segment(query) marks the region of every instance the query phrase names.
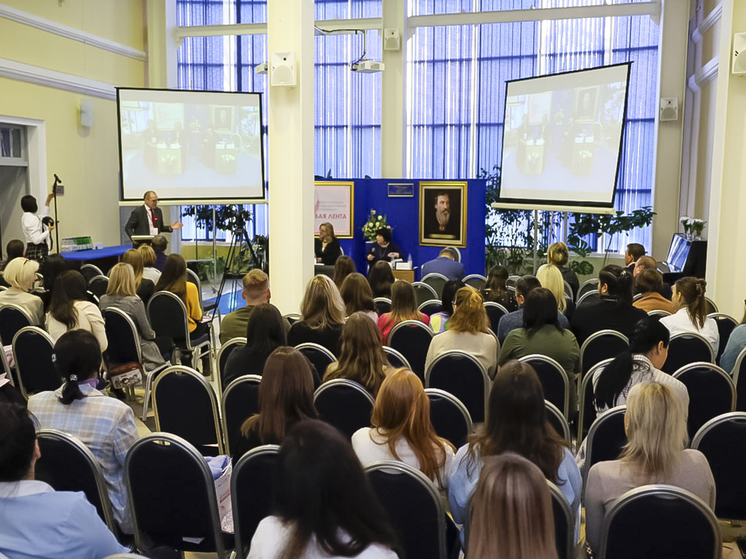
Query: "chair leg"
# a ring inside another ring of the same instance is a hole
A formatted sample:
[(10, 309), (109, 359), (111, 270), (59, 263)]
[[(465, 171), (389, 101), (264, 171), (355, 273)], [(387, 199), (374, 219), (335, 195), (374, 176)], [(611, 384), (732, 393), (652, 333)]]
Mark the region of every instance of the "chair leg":
[(145, 393), (144, 395), (142, 413), (141, 419), (144, 423), (146, 420), (149, 405), (151, 388), (153, 374), (146, 373)]

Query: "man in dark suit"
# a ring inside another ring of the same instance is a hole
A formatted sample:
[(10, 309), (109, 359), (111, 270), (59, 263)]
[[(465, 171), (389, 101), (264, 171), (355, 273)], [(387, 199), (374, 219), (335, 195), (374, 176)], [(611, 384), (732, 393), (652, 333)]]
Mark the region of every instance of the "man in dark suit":
[(438, 258), (429, 261), (423, 264), (421, 271), (422, 277), (431, 273), (438, 273), (444, 275), (450, 280), (462, 280), (465, 275), (465, 271), (464, 267), (458, 260), (458, 254), (456, 250), (450, 247), (446, 247), (441, 250)]
[(154, 236), (164, 232), (171, 232), (175, 229), (179, 229), (183, 227), (182, 223), (176, 221), (169, 226), (164, 223), (162, 210), (157, 207), (158, 201), (158, 195), (153, 191), (147, 191), (144, 196), (144, 205), (136, 208), (132, 212), (128, 221), (125, 227), (125, 231), (130, 238), (134, 235), (150, 235)]

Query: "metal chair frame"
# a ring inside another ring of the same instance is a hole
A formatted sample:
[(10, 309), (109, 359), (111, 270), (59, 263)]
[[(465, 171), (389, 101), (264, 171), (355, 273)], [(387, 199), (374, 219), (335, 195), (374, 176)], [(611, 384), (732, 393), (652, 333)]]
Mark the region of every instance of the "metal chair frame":
[(102, 270), (97, 266), (93, 264), (87, 263), (82, 265), (81, 266), (80, 271), (83, 276), (87, 278), (85, 271), (86, 270), (90, 270), (95, 273), (92, 274), (89, 279), (87, 279), (86, 284), (90, 283), (90, 279), (92, 279), (99, 276), (106, 276)]
[[(415, 294), (417, 295), (418, 290), (423, 290), (429, 292), (431, 296), (424, 300), (439, 299), (438, 293), (433, 287), (426, 283), (421, 281), (419, 282), (412, 282), (412, 286), (415, 290)], [(420, 299), (416, 296), (416, 300)]]
[(598, 370), (607, 366), (614, 358), (609, 358), (604, 360), (603, 360), (593, 366), (582, 379), (581, 388), (578, 396), (579, 400), (579, 407), (577, 441), (578, 449), (584, 437), (583, 431), (584, 429), (585, 411), (585, 402), (588, 385), (593, 383), (593, 378)]
[(565, 298), (566, 296), (569, 300), (574, 301), (574, 297), (573, 293), (572, 288), (569, 283), (565, 280), (563, 281), (564, 285), (564, 290)]
[[(312, 350), (321, 354), (325, 358), (329, 360), (327, 367), (333, 363), (338, 362), (337, 357), (333, 353), (323, 346), (319, 344), (312, 342), (305, 342), (295, 346), (295, 349), (303, 353), (304, 350)], [(322, 381), (326, 371), (316, 371)]]
[(466, 276), (462, 280), (465, 285), (473, 287), (478, 290), (481, 290), (487, 282), (487, 278), (483, 275), (479, 274), (470, 274)]
[[(33, 319), (29, 313), (26, 309), (18, 305), (9, 303), (0, 304), (0, 318), (2, 318), (3, 309), (8, 309), (20, 313), (28, 322), (27, 326), (33, 326)], [(10, 345), (12, 342), (12, 338), (9, 340), (4, 340), (0, 339), (0, 343), (4, 345)], [(19, 329), (16, 333), (21, 330)], [(13, 337), (15, 337), (14, 333)]]
[(595, 295), (600, 295), (600, 292), (596, 289), (592, 289), (594, 290), (589, 290), (584, 293), (583, 294), (583, 295), (579, 297), (576, 304), (576, 308), (582, 305), (584, 301)]
[(148, 302), (146, 310), (148, 318), (152, 325), (151, 312), (151, 307), (154, 300), (159, 297), (169, 297), (178, 303), (183, 313), (184, 342), (186, 347), (182, 348), (192, 353), (192, 364), (193, 368), (201, 354), (201, 349), (207, 345), (208, 351), (211, 351), (211, 337), (209, 334), (207, 340), (193, 346), (189, 335), (188, 322), (188, 316), (186, 307), (183, 301), (175, 294), (167, 291), (159, 291), (152, 296)]
[[(388, 304), (390, 310), (390, 308), (392, 304), (391, 299), (386, 297), (377, 297), (373, 299), (376, 306), (376, 310), (378, 313), (378, 303)], [(378, 314), (382, 314), (384, 313), (380, 313)]]
[[(710, 358), (708, 362), (714, 365), (715, 361), (715, 354), (712, 347), (707, 339), (705, 339), (702, 335), (692, 332), (683, 332), (671, 336), (669, 343), (669, 348), (670, 350), (671, 343), (677, 340), (684, 339), (697, 339), (704, 344), (709, 350)], [(665, 372), (665, 363), (663, 366)], [(674, 372), (674, 373), (681, 369), (681, 368)]]
[(226, 454), (232, 456), (231, 452), (232, 452), (229, 435), (227, 412), (227, 401), (230, 394), (235, 388), (237, 386), (246, 383), (257, 384), (257, 385), (261, 384), (262, 377), (254, 374), (247, 374), (234, 379), (226, 388), (221, 397), (221, 408), (222, 414), (221, 419), (221, 423)]
[(569, 378), (565, 370), (557, 361), (548, 356), (537, 354), (532, 354), (519, 358), (520, 362), (540, 361), (552, 366), (561, 374), (565, 389), (563, 405), (563, 415), (568, 419), (569, 411), (569, 391), (571, 386)]
[(629, 340), (627, 336), (615, 330), (609, 329), (603, 329), (592, 334), (584, 341), (580, 349), (580, 361), (581, 371), (585, 371), (584, 362), (584, 355), (588, 346), (600, 337), (610, 336), (618, 338), (624, 341), (629, 347)]
[(626, 414), (626, 405), (621, 405), (610, 409), (598, 416), (589, 429), (587, 440), (586, 457), (586, 467), (583, 471), (583, 495), (585, 495), (585, 489), (588, 472), (593, 465), (591, 461), (594, 437), (600, 426), (603, 422), (608, 421), (612, 418), (617, 416)]
[(441, 281), (445, 284), (445, 282), (449, 281), (447, 276), (436, 272), (432, 272), (427, 274), (421, 278), (420, 283), (424, 283), (428, 285), (440, 296), (442, 296), (442, 285), (441, 288), (441, 293), (438, 293), (438, 289), (432, 285), (429, 284), (427, 280), (430, 279)]
[(571, 449), (573, 448), (571, 432), (567, 419), (556, 406), (547, 400), (544, 400), (547, 414), (553, 416), (556, 420), (560, 422), (562, 429), (562, 435), (561, 435)]
[(669, 312), (661, 309), (657, 309), (657, 310), (648, 311), (648, 316), (653, 317), (664, 317), (669, 316), (672, 314)]
[[(429, 326), (418, 320), (407, 320), (400, 322), (393, 327), (389, 333), (388, 338), (388, 343), (391, 344), (395, 337), (396, 332), (402, 329), (413, 326), (421, 329), (425, 332), (427, 332), (430, 337), (430, 341), (432, 341), (433, 333)], [(423, 363), (423, 374), (424, 372), (424, 361)], [(410, 368), (411, 371), (411, 365)]]
[(95, 282), (104, 282), (108, 286), (109, 278), (103, 274), (92, 277), (87, 283), (88, 291), (91, 291), (95, 295), (100, 298), (101, 295), (105, 294), (106, 290), (100, 295), (91, 289)]
[[(431, 373), (436, 364), (451, 357), (464, 358), (476, 365), (481, 374), (483, 383), (483, 396), (485, 421), (488, 413), (488, 405), (490, 389), (490, 380), (486, 370), (472, 355), (460, 350), (448, 350), (435, 358), (425, 372), (425, 389), (435, 388), (430, 386), (430, 381)], [(457, 399), (459, 397), (452, 395)], [(466, 406), (461, 402), (464, 407)]]
[(546, 480), (553, 503), (557, 503), (560, 507), (565, 518), (567, 526), (566, 538), (567, 546), (563, 551), (567, 559), (574, 557), (574, 538), (575, 514), (572, 509), (570, 504), (560, 489), (552, 481)]
[(247, 337), (236, 337), (229, 340), (223, 344), (218, 351), (216, 359), (217, 381), (218, 391), (221, 395), (223, 391), (222, 384), (222, 379), (223, 367), (221, 364), (223, 355), (227, 350), (233, 351), (237, 346), (242, 347), (246, 345), (247, 341)]
[[(695, 369), (707, 369), (713, 373), (721, 376), (729, 386), (731, 391), (731, 402), (729, 412), (734, 412), (736, 409), (737, 395), (735, 382), (726, 371), (714, 363), (708, 362), (695, 362), (684, 366), (677, 370), (672, 376), (678, 380), (689, 371)], [(691, 407), (691, 398), (689, 404)], [(703, 426), (707, 424), (706, 422)]]
[[(384, 345), (383, 350), (387, 357), (391, 356), (401, 361), (404, 367), (411, 370), (411, 366), (405, 356), (395, 349), (389, 346)], [(394, 366), (388, 358), (389, 365)]]
[(449, 401), (460, 411), (467, 425), (468, 433), (472, 433), (474, 429), (471, 416), (465, 405), (454, 395), (444, 390), (436, 388), (426, 388), (425, 392), (428, 397), (437, 396)]
[(733, 381), (736, 388), (736, 394), (738, 394), (738, 385), (740, 378), (740, 370), (743, 364), (744, 359), (746, 359), (746, 347), (740, 351), (735, 362), (733, 370), (731, 372)]
[[(55, 343), (51, 336), (44, 330), (35, 326), (27, 326), (17, 332), (12, 341), (12, 351), (17, 373), (18, 387), (24, 397), (27, 401), (29, 396), (26, 389), (18, 359), (16, 349), (17, 341), (19, 337), (26, 332), (32, 332), (41, 336), (48, 342), (53, 350)], [(62, 383), (62, 379), (60, 379), (60, 386)]]
[[(425, 301), (421, 304), (418, 306), (418, 310), (423, 313), (426, 314), (435, 314), (433, 313), (424, 313), (424, 309), (429, 305), (436, 305), (442, 309), (442, 301), (437, 299), (432, 299)], [(437, 311), (435, 312), (439, 312), (441, 311)]]

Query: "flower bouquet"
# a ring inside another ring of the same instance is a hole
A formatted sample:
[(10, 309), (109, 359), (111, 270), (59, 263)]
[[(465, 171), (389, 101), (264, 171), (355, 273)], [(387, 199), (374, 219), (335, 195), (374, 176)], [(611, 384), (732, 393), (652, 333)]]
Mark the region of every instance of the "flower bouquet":
[(387, 219), (385, 215), (377, 214), (376, 210), (371, 209), (367, 221), (362, 228), (363, 234), (366, 240), (371, 241), (376, 241), (376, 234), (378, 230), (389, 227), (387, 223)]

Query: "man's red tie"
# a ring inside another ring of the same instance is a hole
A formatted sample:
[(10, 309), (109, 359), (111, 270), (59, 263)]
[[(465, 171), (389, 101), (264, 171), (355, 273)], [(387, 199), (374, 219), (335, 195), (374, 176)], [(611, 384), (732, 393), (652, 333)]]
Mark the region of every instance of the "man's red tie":
[(155, 212), (152, 208), (150, 211), (153, 225), (156, 229), (158, 228), (157, 219)]

